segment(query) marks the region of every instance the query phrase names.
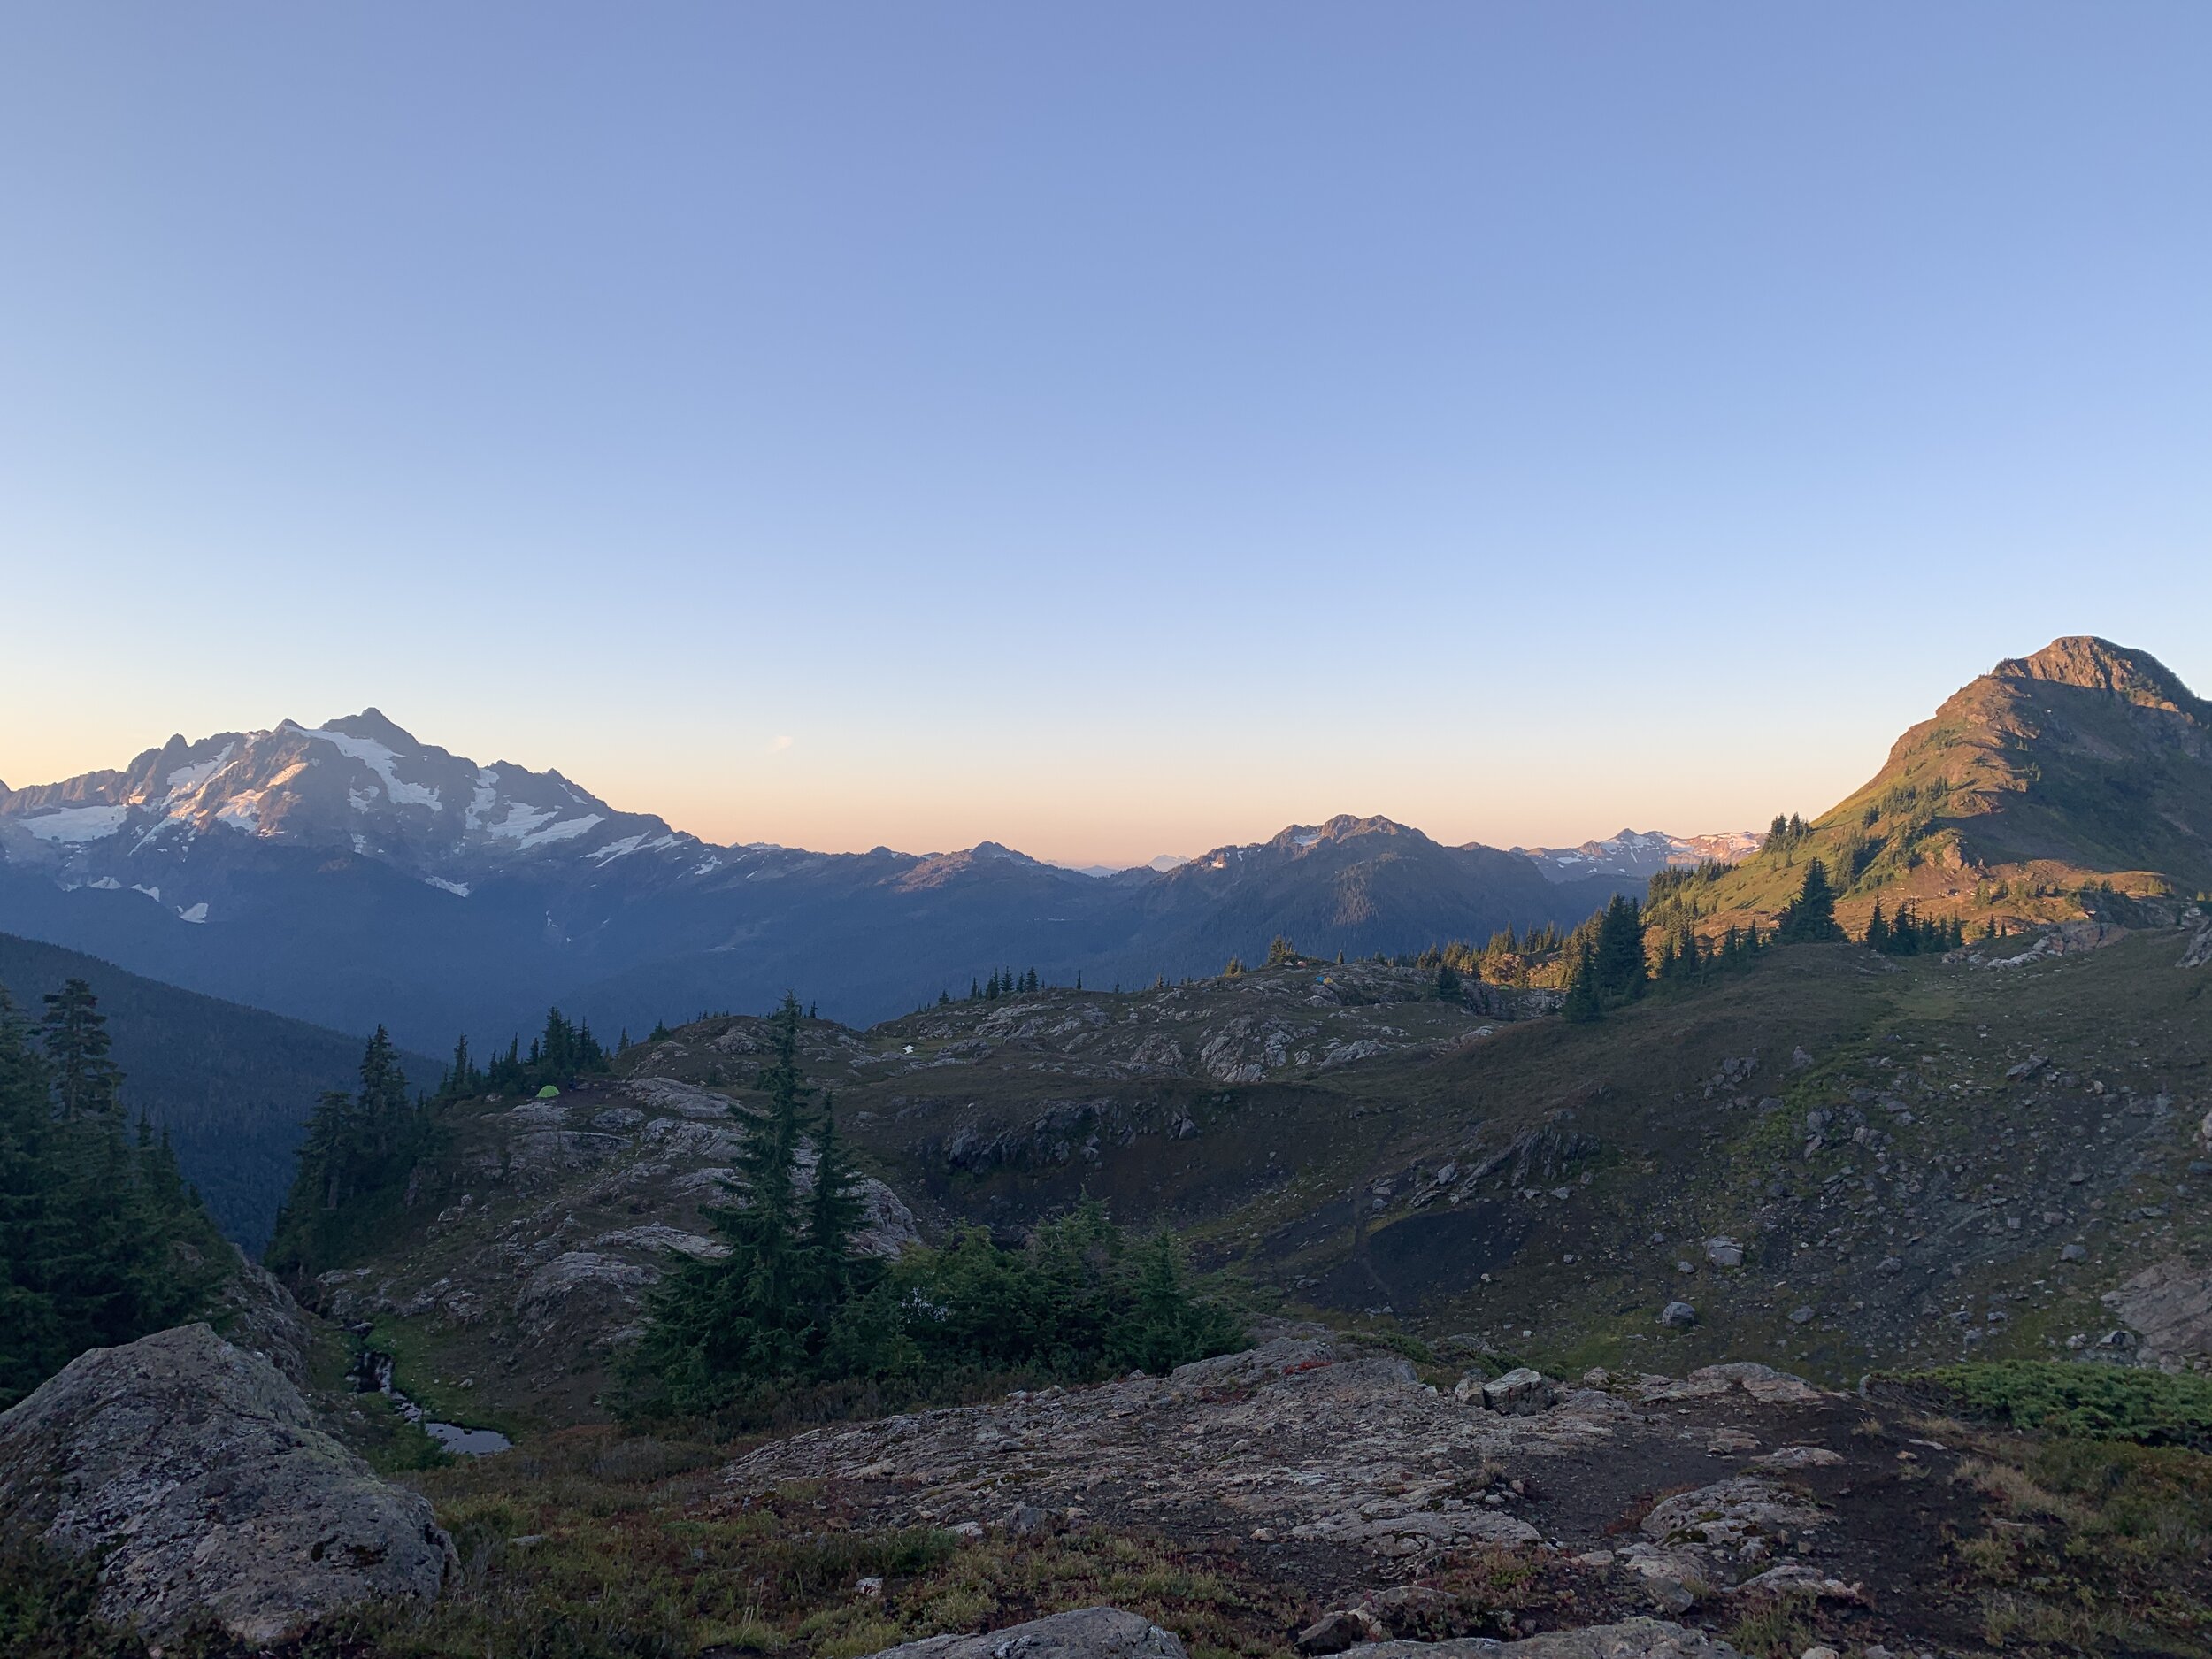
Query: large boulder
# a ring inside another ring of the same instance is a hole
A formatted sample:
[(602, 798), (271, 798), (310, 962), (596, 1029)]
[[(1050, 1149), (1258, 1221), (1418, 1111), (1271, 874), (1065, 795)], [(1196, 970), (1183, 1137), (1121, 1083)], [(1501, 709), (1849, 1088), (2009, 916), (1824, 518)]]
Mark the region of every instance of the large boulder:
[(316, 1426), (301, 1392), (265, 1359), (230, 1345), (202, 1323), (162, 1332), (129, 1345), (86, 1352), (0, 1417), (0, 1525), (37, 1532), (68, 1554), (104, 1552), (99, 1612), (154, 1637), (207, 1617), (248, 1644), (278, 1643), (319, 1617), (357, 1602), (434, 1598), (455, 1553), (425, 1499), (380, 1482), (362, 1461)]
[(884, 1650), (872, 1659), (1187, 1659), (1180, 1640), (1137, 1614), (1104, 1606), (1064, 1612), (987, 1633), (938, 1635)]

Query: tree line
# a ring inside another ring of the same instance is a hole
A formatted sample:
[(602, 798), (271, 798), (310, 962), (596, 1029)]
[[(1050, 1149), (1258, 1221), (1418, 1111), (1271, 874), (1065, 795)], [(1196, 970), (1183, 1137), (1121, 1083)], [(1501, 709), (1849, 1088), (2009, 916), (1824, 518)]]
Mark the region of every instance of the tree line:
[(130, 1127), (121, 1097), (123, 1077), (110, 1057), (105, 1020), (87, 982), (71, 978), (61, 991), (43, 997), (43, 1013), (35, 1027), (0, 988), (0, 1409), (12, 1404), (81, 1351), (127, 1342), (206, 1310), (233, 1257), (196, 1193), (182, 1179), (165, 1135), (157, 1136), (144, 1118)]

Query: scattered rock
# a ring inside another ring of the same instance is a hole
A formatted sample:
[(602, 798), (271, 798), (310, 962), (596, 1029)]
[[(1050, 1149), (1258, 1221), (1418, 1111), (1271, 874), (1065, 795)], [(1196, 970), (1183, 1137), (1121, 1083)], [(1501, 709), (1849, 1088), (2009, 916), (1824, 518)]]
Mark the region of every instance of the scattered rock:
[(1815, 1317), (1815, 1310), (1809, 1305), (1801, 1305), (1792, 1310), (1788, 1317), (1789, 1322), (1795, 1325), (1803, 1325), (1811, 1322)]
[(1336, 1655), (1357, 1644), (1379, 1643), (1386, 1640), (1389, 1634), (1379, 1619), (1363, 1607), (1333, 1610), (1297, 1634), (1295, 1645), (1300, 1653), (1317, 1655)]
[(1659, 1323), (1674, 1329), (1686, 1329), (1696, 1324), (1697, 1315), (1695, 1309), (1686, 1302), (1676, 1301), (1668, 1303), (1658, 1317)]
[(110, 1621), (134, 1622), (154, 1638), (202, 1614), (213, 1616), (241, 1642), (265, 1646), (283, 1641), (313, 1619), (361, 1601), (425, 1601), (436, 1596), (455, 1552), (425, 1499), (380, 1482), (362, 1461), (318, 1428), (300, 1392), (270, 1362), (226, 1343), (205, 1325), (189, 1325), (81, 1356), (0, 1417), (0, 1525), (37, 1532), (72, 1555), (104, 1551), (98, 1611)]
[(1505, 1643), (1478, 1637), (1433, 1642), (1391, 1641), (1360, 1649), (1355, 1659), (1742, 1659), (1740, 1653), (1723, 1639), (1667, 1621), (1635, 1617), (1615, 1624), (1548, 1632)]
[(1548, 1379), (1533, 1369), (1521, 1366), (1482, 1385), (1481, 1394), (1484, 1406), (1491, 1410), (1515, 1417), (1532, 1417), (1550, 1408), (1555, 1399), (1555, 1389)]
[(1705, 1251), (1708, 1261), (1717, 1268), (1733, 1269), (1741, 1266), (1744, 1257), (1742, 1247), (1734, 1239), (1720, 1237), (1707, 1240)]
[(1754, 1460), (1762, 1466), (1784, 1469), (1839, 1466), (1845, 1460), (1841, 1455), (1826, 1448), (1809, 1446), (1792, 1446), (1778, 1448)]

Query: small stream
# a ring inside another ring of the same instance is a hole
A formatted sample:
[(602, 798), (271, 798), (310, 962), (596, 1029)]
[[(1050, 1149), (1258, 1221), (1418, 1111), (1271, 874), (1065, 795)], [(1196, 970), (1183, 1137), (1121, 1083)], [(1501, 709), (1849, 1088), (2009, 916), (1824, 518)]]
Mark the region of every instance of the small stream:
[(393, 1386), (394, 1358), (388, 1354), (365, 1348), (360, 1351), (348, 1377), (357, 1393), (379, 1393), (391, 1399), (403, 1417), (420, 1425), (443, 1449), (451, 1454), (475, 1456), (506, 1451), (512, 1446), (510, 1439), (497, 1431), (426, 1419), (419, 1405)]

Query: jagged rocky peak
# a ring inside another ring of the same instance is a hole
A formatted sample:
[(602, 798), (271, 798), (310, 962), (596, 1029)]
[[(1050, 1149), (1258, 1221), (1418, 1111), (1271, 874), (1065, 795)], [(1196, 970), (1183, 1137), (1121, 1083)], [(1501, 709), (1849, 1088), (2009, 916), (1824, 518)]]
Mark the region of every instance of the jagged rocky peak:
[[(375, 707), (369, 706), (355, 715), (342, 717), (328, 721), (321, 730), (377, 742), (401, 753), (418, 753), (424, 748), (414, 736), (392, 721)], [(434, 749), (433, 752), (443, 757), (447, 751)]]
[[(488, 766), (421, 741), (373, 706), (313, 727), (287, 718), (270, 729), (188, 740), (180, 734), (140, 755), (123, 771), (100, 772), (0, 796), (0, 849), (10, 862), (58, 864), (62, 885), (168, 889), (209, 881), (208, 859), (235, 856), (252, 845), (303, 845), (385, 862), (459, 897), (487, 873), (524, 863), (574, 862), (592, 872), (642, 852), (691, 867), (702, 844), (649, 815), (622, 813), (555, 772), (536, 772), (503, 761)], [(157, 871), (157, 862), (196, 848), (201, 855), (188, 870)], [(182, 915), (196, 900), (165, 899)]]
[(1615, 835), (1566, 848), (1515, 848), (1511, 849), (1531, 858), (1555, 882), (1592, 876), (1647, 878), (1661, 869), (1692, 866), (1709, 861), (1732, 864), (1757, 851), (1764, 840), (1761, 833), (1747, 830), (1680, 836), (1660, 831), (1638, 831), (1624, 827)]
[(1325, 842), (1348, 841), (1362, 836), (1409, 837), (1426, 841), (1427, 838), (1422, 832), (1382, 816), (1361, 817), (1340, 813), (1317, 826), (1289, 826), (1272, 839), (1271, 845), (1303, 851)]
[(2062, 636), (2028, 657), (2003, 659), (1992, 672), (1999, 680), (2035, 680), (2112, 693), (2131, 701), (2188, 712), (2204, 719), (2208, 706), (2193, 695), (2179, 678), (2149, 653), (2125, 648), (2094, 635)]

